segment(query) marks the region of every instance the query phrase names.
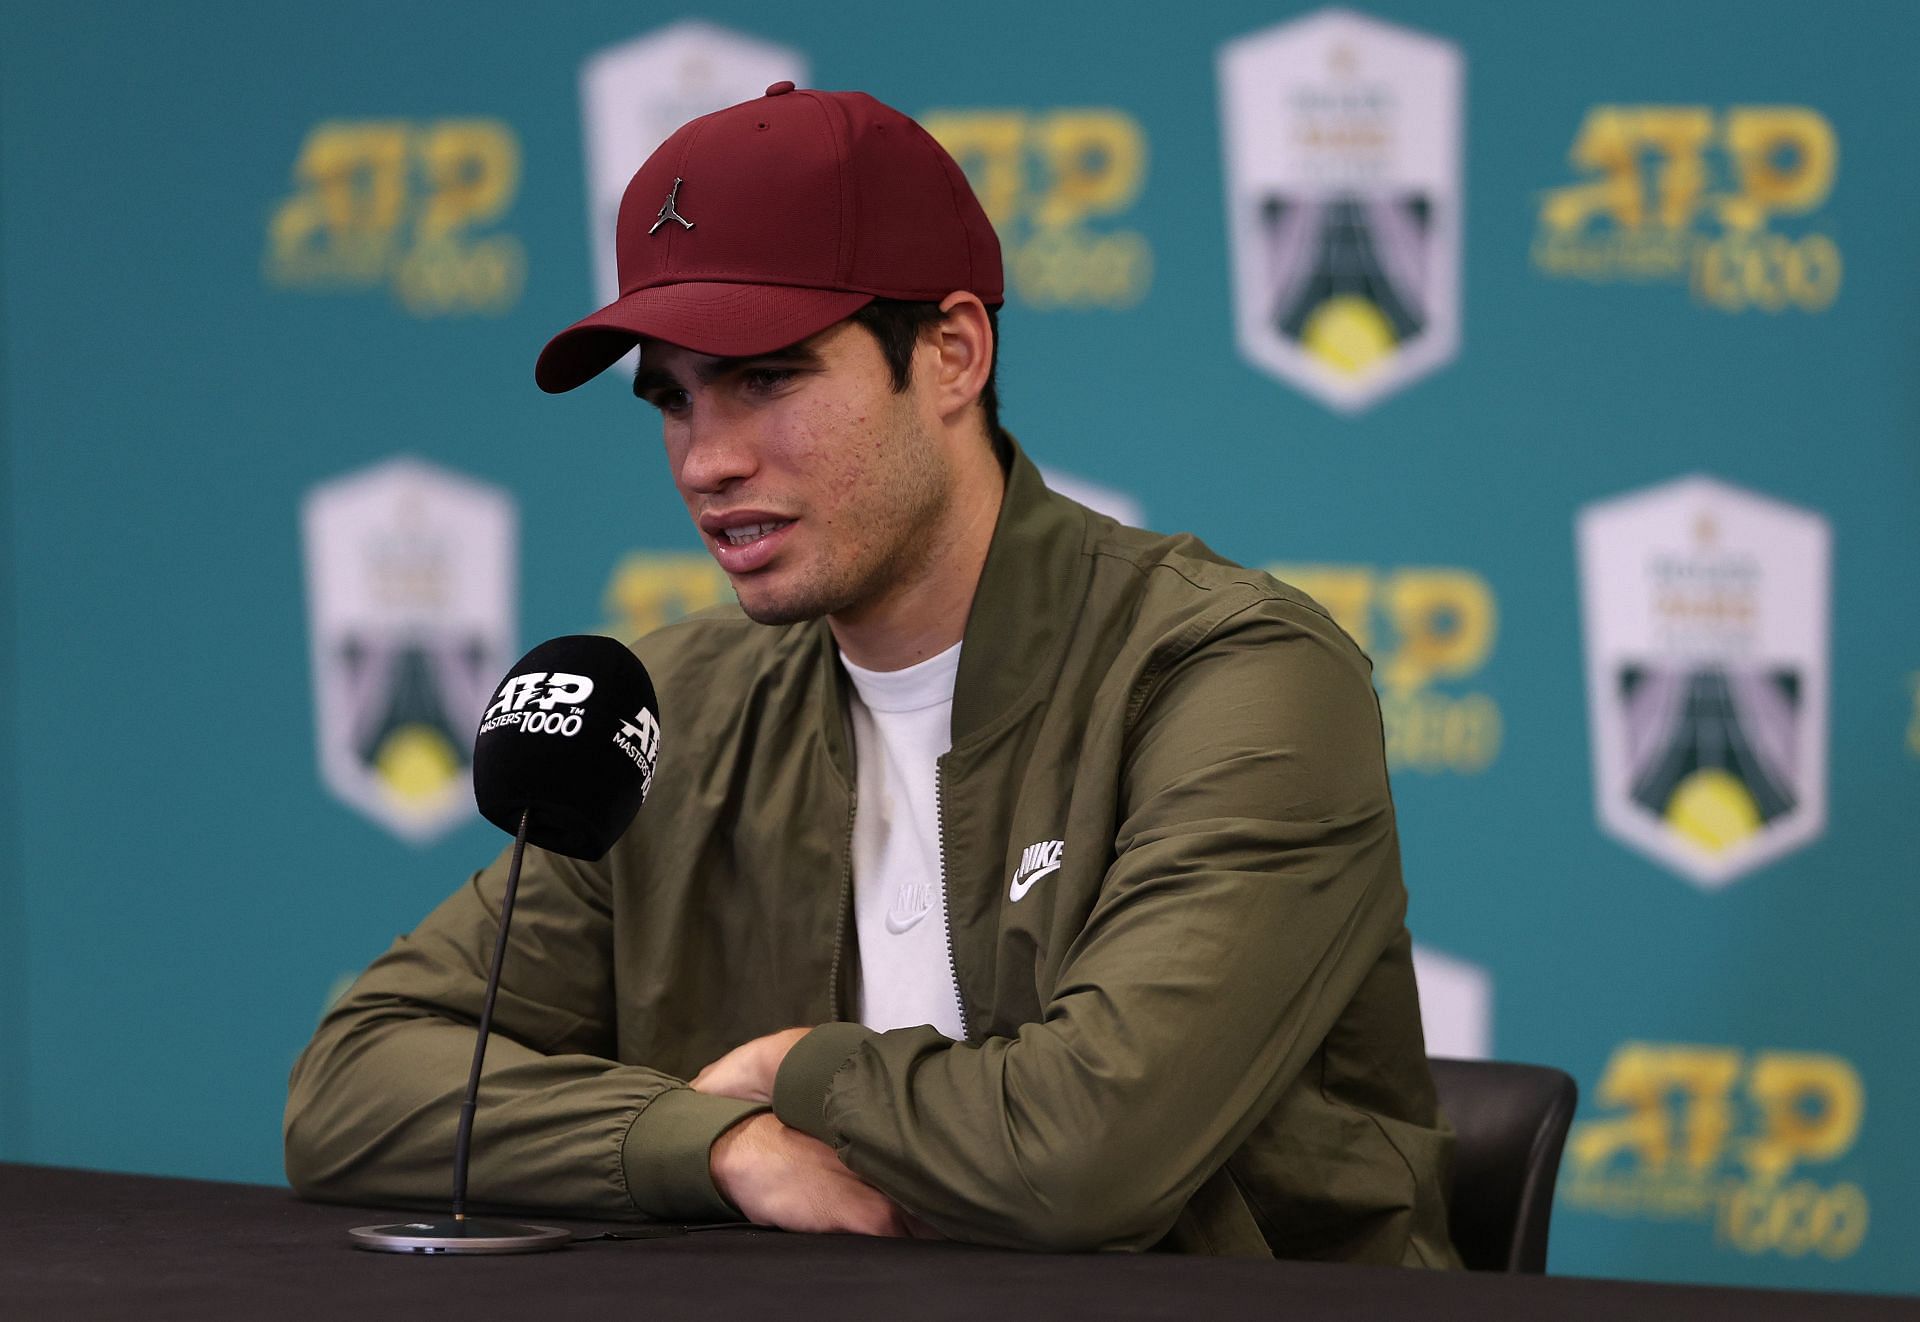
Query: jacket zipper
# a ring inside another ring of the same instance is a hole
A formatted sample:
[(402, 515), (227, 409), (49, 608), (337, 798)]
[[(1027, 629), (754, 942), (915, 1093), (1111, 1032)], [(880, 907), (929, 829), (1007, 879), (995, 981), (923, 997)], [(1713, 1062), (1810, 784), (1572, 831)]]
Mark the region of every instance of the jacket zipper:
[(829, 979), (829, 1009), (837, 1022), (842, 1018), (841, 971), (846, 932), (849, 926), (852, 901), (852, 858), (857, 797), (850, 801), (847, 815), (846, 842)]
[(947, 857), (944, 821), (944, 775), (942, 763), (936, 760), (936, 821), (939, 861), (939, 877), (943, 924), (954, 998), (958, 1013), (962, 1042), (967, 1041), (970, 1037), (966, 1007), (961, 994), (954, 948), (953, 929), (948, 891)]

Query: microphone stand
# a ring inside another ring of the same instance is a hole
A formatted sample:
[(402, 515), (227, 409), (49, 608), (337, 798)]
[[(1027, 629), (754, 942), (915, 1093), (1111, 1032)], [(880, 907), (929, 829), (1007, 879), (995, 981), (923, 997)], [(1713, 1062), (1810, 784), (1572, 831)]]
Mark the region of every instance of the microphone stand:
[(460, 1111), (455, 1148), (453, 1192), (450, 1217), (423, 1221), (353, 1228), (349, 1233), (356, 1246), (377, 1251), (425, 1254), (493, 1254), (535, 1252), (562, 1247), (572, 1239), (571, 1232), (557, 1228), (469, 1218), (465, 1211), (472, 1130), (483, 1064), (508, 941), (508, 935), (527, 838), (530, 809), (523, 809), (516, 833), (466, 1091)]

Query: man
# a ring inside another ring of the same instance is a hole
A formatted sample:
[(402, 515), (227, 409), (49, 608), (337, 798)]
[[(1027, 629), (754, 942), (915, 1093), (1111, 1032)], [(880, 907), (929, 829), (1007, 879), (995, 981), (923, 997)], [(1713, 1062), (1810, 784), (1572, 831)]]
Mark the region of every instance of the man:
[[(1378, 718), (1364, 657), (1312, 601), (1193, 542), (1128, 530), (1050, 492), (998, 423), (992, 383), (1001, 271), (997, 240), (959, 169), (918, 125), (868, 97), (775, 86), (765, 96), (685, 125), (634, 176), (618, 219), (622, 298), (555, 338), (536, 368), (543, 389), (570, 390), (640, 345), (635, 391), (658, 409), (675, 485), (740, 599), (636, 642), (661, 694), (662, 751), (652, 796), (632, 831), (597, 865), (529, 851), (482, 1094), (472, 1191), (483, 1202), (686, 1221), (742, 1218), (796, 1230), (933, 1235), (1034, 1249), (1147, 1248), (1455, 1265), (1442, 1210), (1448, 1150), (1425, 1063)], [(289, 1179), (318, 1196), (435, 1202), (441, 1195), (504, 874), (497, 861), (376, 962), (325, 1021), (294, 1072), (286, 1130)]]

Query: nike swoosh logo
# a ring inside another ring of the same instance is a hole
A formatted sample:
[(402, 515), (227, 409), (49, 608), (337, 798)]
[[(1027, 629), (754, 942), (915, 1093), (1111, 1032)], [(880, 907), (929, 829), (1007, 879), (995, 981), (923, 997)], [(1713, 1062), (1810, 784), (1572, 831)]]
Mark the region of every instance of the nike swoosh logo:
[(1014, 878), (1010, 887), (1009, 895), (1012, 902), (1019, 902), (1037, 882), (1059, 869), (1061, 863), (1055, 863), (1043, 867), (1028, 875), (1024, 880), (1018, 877)]
[(902, 919), (890, 911), (885, 916), (885, 927), (892, 934), (903, 934), (923, 920), (931, 910), (929, 907)]

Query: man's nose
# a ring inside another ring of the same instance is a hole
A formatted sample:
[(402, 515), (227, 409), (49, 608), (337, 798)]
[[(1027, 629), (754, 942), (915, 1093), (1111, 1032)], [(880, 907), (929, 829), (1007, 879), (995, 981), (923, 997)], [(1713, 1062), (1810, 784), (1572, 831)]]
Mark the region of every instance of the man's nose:
[(701, 410), (697, 406), (687, 424), (686, 448), (681, 464), (680, 481), (687, 489), (705, 494), (721, 493), (731, 484), (751, 476), (757, 466), (755, 448), (748, 428), (717, 410)]

